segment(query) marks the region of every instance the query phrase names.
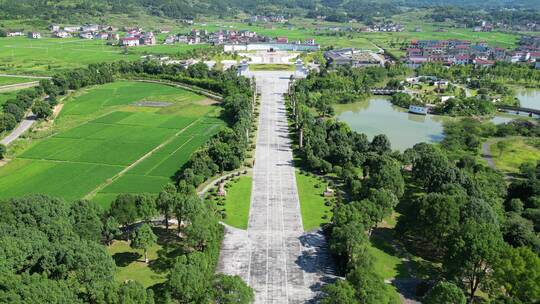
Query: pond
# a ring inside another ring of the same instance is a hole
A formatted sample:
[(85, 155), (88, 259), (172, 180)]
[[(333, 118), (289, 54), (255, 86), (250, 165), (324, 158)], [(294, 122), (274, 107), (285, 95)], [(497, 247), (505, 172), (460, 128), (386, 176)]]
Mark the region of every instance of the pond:
[(524, 90), (519, 90), (517, 93), (517, 98), (519, 99), (521, 107), (536, 109), (540, 110), (540, 90), (538, 89), (522, 89)]
[[(417, 143), (422, 142), (434, 143), (442, 141), (444, 137), (443, 127), (443, 123), (455, 119), (447, 116), (429, 115), (423, 115), (411, 114), (405, 109), (392, 105), (388, 98), (377, 96), (365, 101), (342, 105), (335, 105), (336, 116), (338, 120), (345, 122), (355, 131), (366, 134), (370, 140), (376, 135), (381, 134), (385, 134), (390, 140), (392, 145), (392, 149), (402, 151), (413, 146)], [(508, 122), (518, 117), (514, 115), (500, 114), (491, 119), (491, 122), (498, 124)]]
[(406, 110), (392, 105), (387, 97), (374, 97), (366, 101), (343, 105), (335, 105), (337, 119), (345, 122), (355, 131), (366, 134), (370, 140), (376, 135), (381, 134), (386, 134), (392, 144), (392, 149), (403, 150), (411, 147), (420, 142), (439, 142), (444, 138), (443, 131), (443, 122), (453, 118), (433, 115), (421, 115), (411, 114)]

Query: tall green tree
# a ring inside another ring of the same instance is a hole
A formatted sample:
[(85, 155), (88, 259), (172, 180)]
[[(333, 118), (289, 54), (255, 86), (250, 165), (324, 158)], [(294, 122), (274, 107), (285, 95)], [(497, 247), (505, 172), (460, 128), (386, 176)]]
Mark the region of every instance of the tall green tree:
[(113, 217), (119, 222), (126, 227), (134, 223), (139, 218), (139, 214), (137, 210), (136, 201), (136, 196), (131, 194), (119, 194), (115, 200), (111, 205), (110, 212)]
[(540, 300), (540, 286), (538, 282), (540, 282), (540, 258), (532, 251), (526, 247), (513, 248), (506, 245), (494, 268), (494, 274), (495, 280), (498, 286), (502, 286), (501, 290), (506, 297), (517, 299), (524, 303), (538, 303)]
[(355, 295), (355, 290), (348, 281), (343, 280), (339, 280), (335, 283), (323, 286), (323, 290), (324, 294), (320, 302), (322, 304), (357, 304), (358, 302)]
[(138, 228), (134, 232), (134, 234), (130, 244), (131, 247), (137, 249), (143, 249), (144, 253), (144, 260), (147, 265), (149, 263), (148, 254), (148, 249), (154, 245), (155, 245), (157, 241), (157, 237), (152, 230), (149, 224), (144, 223)]
[(221, 274), (215, 275), (212, 289), (213, 295), (214, 300), (216, 304), (249, 304), (253, 302), (254, 298), (254, 293), (253, 289), (248, 286), (240, 277), (236, 276), (229, 276)]
[(488, 286), (492, 281), (492, 276), (494, 267), (499, 257), (500, 251), (504, 243), (498, 226), (487, 222), (473, 220), (469, 220), (462, 225), (450, 242), (449, 249), (443, 262), (443, 267), (450, 277), (458, 282), (462, 282), (468, 291), (469, 295), (469, 303), (473, 303), (477, 290), (485, 285)]
[(167, 289), (171, 296), (180, 303), (203, 303), (207, 300), (209, 295), (206, 292), (211, 283), (211, 281), (208, 276), (208, 271), (209, 267), (206, 259), (203, 253), (195, 252), (191, 254), (180, 256), (176, 261), (168, 276)]
[(168, 231), (170, 218), (174, 210), (175, 206), (175, 200), (176, 188), (173, 184), (169, 183), (164, 186), (164, 188), (159, 194), (156, 200), (156, 205), (159, 211), (165, 218), (165, 223), (166, 231)]
[(434, 286), (428, 293), (425, 298), (423, 302), (426, 304), (466, 304), (466, 298), (462, 290), (457, 286), (451, 282), (447, 282), (441, 281)]

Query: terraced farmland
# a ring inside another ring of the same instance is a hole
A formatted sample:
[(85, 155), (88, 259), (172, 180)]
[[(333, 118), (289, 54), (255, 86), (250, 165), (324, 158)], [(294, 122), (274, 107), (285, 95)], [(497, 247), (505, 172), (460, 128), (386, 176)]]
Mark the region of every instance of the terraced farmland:
[[(89, 89), (68, 100), (54, 127), (59, 132), (43, 140), (37, 140), (11, 162), (0, 169), (0, 190), (0, 198), (20, 196), (31, 193), (43, 193), (58, 196), (70, 200), (81, 198), (93, 199), (106, 207), (120, 193), (157, 193), (189, 158), (191, 154), (219, 130), (224, 123), (216, 117), (220, 109), (203, 97), (180, 89), (157, 84), (130, 82), (118, 82)], [(142, 101), (168, 101), (169, 107), (149, 107), (132, 105)]]

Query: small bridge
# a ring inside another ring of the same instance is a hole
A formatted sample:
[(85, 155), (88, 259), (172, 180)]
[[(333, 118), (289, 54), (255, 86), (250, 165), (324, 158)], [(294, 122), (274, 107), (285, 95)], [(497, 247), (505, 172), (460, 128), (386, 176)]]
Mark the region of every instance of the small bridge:
[(508, 112), (516, 112), (516, 114), (525, 113), (529, 114), (529, 116), (532, 116), (534, 114), (540, 116), (540, 109), (535, 109), (522, 107), (510, 106), (502, 105), (500, 105), (497, 107), (499, 111)]
[(375, 89), (370, 89), (370, 92), (375, 95), (392, 95), (396, 93), (401, 93), (406, 92), (403, 90), (393, 89), (377, 88)]

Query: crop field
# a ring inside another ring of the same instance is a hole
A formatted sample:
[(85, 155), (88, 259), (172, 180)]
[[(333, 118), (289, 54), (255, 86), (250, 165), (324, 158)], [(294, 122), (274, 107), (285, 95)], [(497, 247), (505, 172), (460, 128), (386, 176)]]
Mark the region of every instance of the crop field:
[(23, 83), (29, 82), (36, 81), (36, 79), (32, 79), (20, 77), (14, 77), (4, 76), (0, 76), (0, 86), (10, 85), (14, 84)]
[[(58, 196), (70, 200), (82, 198), (94, 199), (106, 207), (118, 193), (157, 193), (189, 158), (192, 153), (197, 149), (223, 125), (222, 121), (215, 117), (219, 109), (212, 105), (203, 97), (184, 90), (157, 84), (130, 82), (118, 82), (88, 89), (67, 100), (63, 110), (54, 127), (58, 132), (51, 136), (34, 142), (11, 162), (0, 169), (0, 188), (8, 190), (0, 192), (0, 197), (15, 197), (31, 193), (42, 193)], [(156, 107), (134, 106), (134, 102), (150, 101), (167, 101), (177, 111)], [(202, 113), (200, 107), (206, 107), (206, 112)]]
[(121, 47), (106, 45), (106, 41), (100, 40), (85, 40), (77, 38), (62, 39), (54, 38), (33, 39), (14, 37), (8, 38), (0, 38), (0, 73), (10, 73), (44, 75), (50, 75), (62, 70), (81, 67), (85, 66), (92, 63), (104, 62), (108, 62), (120, 60), (135, 60), (146, 54), (167, 54), (169, 55), (179, 53), (195, 48), (205, 47), (205, 45), (165, 45), (145, 46), (130, 48), (125, 54)]

